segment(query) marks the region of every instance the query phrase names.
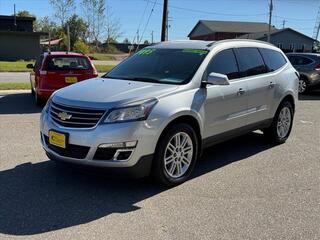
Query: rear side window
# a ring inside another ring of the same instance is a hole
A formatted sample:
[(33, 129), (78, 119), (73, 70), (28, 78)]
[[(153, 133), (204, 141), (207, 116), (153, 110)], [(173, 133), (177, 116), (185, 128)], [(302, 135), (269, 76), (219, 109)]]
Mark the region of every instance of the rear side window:
[(87, 70), (91, 68), (89, 61), (86, 58), (82, 57), (53, 57), (49, 59), (47, 64), (48, 70)]
[(237, 62), (234, 53), (232, 49), (228, 49), (220, 52), (216, 55), (214, 56), (212, 60), (209, 64), (207, 70), (207, 74), (209, 74), (212, 72), (219, 73), (227, 75), (229, 79), (233, 79), (238, 78), (240, 77)]
[(310, 59), (305, 57), (299, 56), (289, 56), (289, 59), (293, 66), (294, 65), (307, 65), (313, 63), (313, 60)]
[(246, 47), (244, 48), (238, 48), (237, 51), (237, 59), (239, 60), (239, 64), (242, 77), (251, 76), (261, 74), (268, 72), (261, 55), (257, 48), (250, 48)]
[(283, 55), (279, 52), (274, 50), (261, 48), (262, 49), (259, 49), (262, 55), (266, 65), (267, 66), (269, 71), (274, 71), (280, 68), (285, 65), (287, 61), (286, 60)]

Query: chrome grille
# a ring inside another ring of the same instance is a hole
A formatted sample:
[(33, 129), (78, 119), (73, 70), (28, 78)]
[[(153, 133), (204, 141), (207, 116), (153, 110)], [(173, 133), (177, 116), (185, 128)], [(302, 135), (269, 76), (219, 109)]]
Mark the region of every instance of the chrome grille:
[(50, 115), (53, 121), (60, 125), (65, 127), (78, 128), (90, 128), (95, 126), (99, 121), (104, 114), (106, 110), (98, 109), (90, 109), (78, 107), (73, 107), (59, 104), (52, 102), (50, 108)]

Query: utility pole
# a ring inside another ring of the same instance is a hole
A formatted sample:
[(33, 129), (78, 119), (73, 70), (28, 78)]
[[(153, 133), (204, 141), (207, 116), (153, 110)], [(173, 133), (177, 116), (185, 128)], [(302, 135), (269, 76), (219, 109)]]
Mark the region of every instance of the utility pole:
[(269, 21), (268, 34), (267, 41), (270, 42), (271, 27), (272, 17), (273, 6), (273, 2), (272, 0), (268, 0), (270, 1), (269, 4)]
[(69, 24), (67, 25), (67, 29), (68, 43), (68, 52), (70, 52), (70, 31)]
[(285, 27), (286, 20), (284, 19), (282, 23), (282, 29), (286, 28)]
[(153, 44), (154, 40), (154, 31), (152, 29), (151, 34), (151, 44)]
[(14, 24), (15, 30), (17, 30), (17, 26), (16, 15), (16, 6), (14, 3)]
[(162, 25), (161, 36), (161, 41), (165, 41), (166, 40), (167, 26), (168, 9), (168, 0), (164, 0), (163, 9)]

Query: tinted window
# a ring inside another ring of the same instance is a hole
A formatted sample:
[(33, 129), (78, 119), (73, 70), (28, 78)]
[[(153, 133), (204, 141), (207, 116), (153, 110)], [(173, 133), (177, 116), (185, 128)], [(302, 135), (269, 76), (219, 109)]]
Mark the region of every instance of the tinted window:
[(280, 52), (274, 50), (268, 49), (259, 49), (262, 55), (266, 65), (267, 66), (269, 71), (274, 71), (280, 68), (286, 64), (286, 60)]
[(238, 57), (241, 73), (243, 77), (256, 75), (268, 72), (264, 64), (264, 62), (262, 58), (260, 53), (257, 48), (238, 48), (237, 51), (237, 59)]
[(294, 65), (307, 65), (312, 63), (313, 61), (310, 59), (305, 57), (299, 56), (289, 56), (289, 59), (293, 66)]
[(232, 49), (227, 49), (229, 50), (224, 50), (215, 55), (213, 59), (208, 66), (207, 70), (207, 74), (209, 74), (213, 72), (219, 73), (227, 75), (229, 79), (239, 78), (239, 74), (238, 67), (235, 56)]
[(81, 57), (53, 57), (49, 59), (48, 64), (48, 70), (86, 70), (91, 68), (89, 61), (88, 62), (87, 58)]
[(199, 49), (167, 49), (145, 48), (140, 51), (116, 67), (103, 77), (118, 79), (161, 83), (174, 84), (183, 84), (190, 81), (204, 59), (208, 52), (207, 50)]

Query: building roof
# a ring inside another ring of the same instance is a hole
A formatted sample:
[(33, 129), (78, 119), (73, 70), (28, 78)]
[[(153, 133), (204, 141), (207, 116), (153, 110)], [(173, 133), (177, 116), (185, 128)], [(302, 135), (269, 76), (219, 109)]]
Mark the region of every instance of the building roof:
[[(196, 28), (201, 24), (202, 24), (206, 27), (213, 32), (224, 32), (243, 33), (248, 33), (259, 32), (268, 30), (269, 25), (267, 23), (261, 22), (250, 22), (230, 21), (221, 21), (203, 20), (199, 20), (198, 22), (189, 34), (188, 37), (190, 37)], [(273, 26), (272, 29), (276, 29)]]
[[(262, 32), (251, 33), (245, 34), (237, 38), (244, 39), (251, 39), (260, 40), (267, 37), (268, 31), (260, 31)], [(295, 33), (311, 40), (316, 41), (316, 40), (312, 38), (297, 31), (290, 28), (285, 28), (283, 29), (272, 29), (270, 34), (271, 36), (287, 31), (291, 31)]]
[(45, 36), (49, 34), (45, 32), (36, 32), (20, 31), (1, 31), (0, 29), (0, 35), (19, 35), (23, 36), (26, 35), (24, 36), (29, 35), (36, 35), (43, 36), (41, 35)]
[[(34, 21), (37, 19), (34, 17), (24, 17), (16, 16), (16, 19), (19, 20)], [(0, 20), (5, 20), (9, 19), (10, 20), (14, 20), (14, 16), (0, 15)]]

